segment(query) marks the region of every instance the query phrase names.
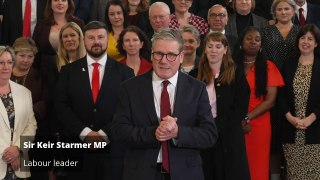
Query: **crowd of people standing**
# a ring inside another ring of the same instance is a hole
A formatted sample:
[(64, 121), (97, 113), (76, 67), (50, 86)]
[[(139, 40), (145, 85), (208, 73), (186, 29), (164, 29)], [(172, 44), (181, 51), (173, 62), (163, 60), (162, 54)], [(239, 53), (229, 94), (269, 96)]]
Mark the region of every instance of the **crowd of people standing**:
[[(0, 0), (0, 45), (0, 115), (1, 135), (0, 139), (0, 179), (131, 179), (175, 180), (179, 179), (222, 180), (243, 180), (320, 179), (320, 155), (320, 95), (320, 58), (320, 6), (313, 1), (303, 0), (230, 0), (226, 1), (212, 0), (68, 0)], [(74, 143), (94, 143), (103, 142), (108, 144), (106, 148), (64, 153), (63, 158), (81, 157), (81, 170), (71, 170), (49, 166), (40, 170), (35, 167), (24, 168), (21, 159), (57, 158), (58, 151), (54, 150), (44, 155), (33, 149), (24, 150), (19, 142), (26, 136), (33, 138), (27, 140), (38, 142), (68, 140), (72, 139)]]

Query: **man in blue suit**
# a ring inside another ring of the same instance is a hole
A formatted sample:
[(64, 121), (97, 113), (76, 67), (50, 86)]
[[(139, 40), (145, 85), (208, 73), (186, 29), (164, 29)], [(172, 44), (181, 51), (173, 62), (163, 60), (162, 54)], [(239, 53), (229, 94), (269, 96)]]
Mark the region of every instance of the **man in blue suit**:
[(294, 23), (299, 25), (303, 25), (304, 24), (300, 24), (299, 9), (301, 9), (303, 16), (305, 20), (305, 24), (309, 24), (313, 23), (314, 24), (319, 28), (320, 28), (320, 6), (314, 5), (310, 3), (309, 3), (305, 0), (295, 0), (296, 6), (296, 13), (294, 21)]
[[(213, 146), (217, 139), (217, 129), (212, 115), (205, 84), (179, 71), (180, 64), (182, 63), (184, 55), (183, 48), (183, 39), (180, 32), (176, 30), (165, 28), (154, 34), (152, 41), (152, 56), (153, 70), (129, 80), (122, 84), (120, 91), (120, 99), (117, 111), (114, 117), (111, 128), (111, 139), (125, 142), (130, 146), (126, 154), (124, 164), (123, 180), (174, 180), (178, 179), (189, 180), (203, 180), (204, 178), (202, 167), (202, 162), (199, 150), (208, 147)], [(167, 106), (163, 106), (165, 101)], [(163, 113), (165, 108), (167, 113)]]

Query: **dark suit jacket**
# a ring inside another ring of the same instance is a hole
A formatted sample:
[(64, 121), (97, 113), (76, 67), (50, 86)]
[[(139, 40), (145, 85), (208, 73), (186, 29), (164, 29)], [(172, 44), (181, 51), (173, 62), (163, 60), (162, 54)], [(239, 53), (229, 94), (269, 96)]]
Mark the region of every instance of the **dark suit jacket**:
[[(211, 148), (202, 151), (204, 174), (205, 172), (206, 179), (223, 180), (249, 180), (250, 176), (245, 144), (244, 133), (242, 128), (241, 121), (247, 115), (248, 110), (250, 91), (249, 86), (246, 80), (243, 70), (237, 68), (235, 76), (235, 81), (229, 85), (224, 85), (215, 80), (215, 87), (217, 102), (217, 116), (215, 120), (219, 133), (219, 137), (217, 143)], [(190, 72), (190, 76), (196, 77), (198, 73), (198, 68)]]
[[(136, 77), (128, 81), (122, 85), (120, 93), (120, 102), (112, 124), (112, 137), (113, 139), (127, 142), (130, 146), (125, 158), (124, 167), (123, 179), (127, 180), (156, 179), (156, 167), (157, 159), (161, 144), (155, 137), (155, 131), (159, 124), (154, 104), (154, 99), (152, 83), (152, 70), (147, 73)], [(202, 180), (203, 178), (202, 164), (199, 149), (204, 148), (214, 145), (217, 138), (217, 130), (212, 116), (207, 93), (204, 84), (183, 73), (179, 72), (177, 84), (173, 116), (178, 118), (177, 124), (179, 128), (178, 137), (178, 141), (175, 145), (173, 142), (169, 143), (170, 173), (172, 180), (195, 180), (193, 179)]]
[[(3, 35), (2, 44), (4, 44), (12, 46), (13, 42), (18, 38), (22, 36), (23, 26), (22, 4), (22, 0), (6, 0), (3, 5), (4, 7), (3, 16), (4, 14), (3, 23)], [(37, 0), (37, 21), (39, 21), (43, 19), (44, 15), (44, 11), (46, 4), (47, 0)]]
[[(319, 29), (320, 27), (320, 7), (309, 3), (307, 3), (307, 15), (306, 24), (312, 24), (312, 23), (316, 25)], [(295, 15), (294, 24), (300, 25), (299, 20), (297, 15)]]
[(92, 0), (74, 0), (75, 8), (74, 15), (80, 19), (81, 19), (86, 23), (88, 22), (89, 18), (90, 9), (91, 9)]
[[(42, 20), (37, 22), (33, 35), (33, 38), (38, 47), (38, 53), (35, 61), (34, 66), (41, 69), (42, 67), (42, 73), (44, 69), (45, 73), (46, 72), (49, 66), (49, 61), (51, 60), (55, 60), (56, 51), (53, 48), (49, 40), (49, 36), (51, 27), (51, 23), (50, 22), (46, 20)], [(71, 21), (77, 23), (83, 30), (84, 24), (83, 20), (81, 20), (75, 17), (72, 17)]]
[(95, 20), (103, 22), (105, 22), (106, 6), (106, 5), (109, 0), (92, 0), (92, 4), (90, 9), (89, 20), (89, 21), (93, 21)]
[[(286, 86), (280, 88), (278, 98), (279, 106), (281, 107), (282, 115), (283, 119), (281, 128), (282, 142), (285, 143), (294, 143), (295, 141), (296, 128), (290, 124), (288, 120), (284, 117), (287, 112), (291, 112), (292, 115), (295, 116), (295, 101), (293, 89), (293, 81), (294, 77), (298, 64), (298, 59), (292, 59), (292, 61), (286, 61), (283, 67), (282, 71), (282, 75), (285, 82)], [(310, 115), (311, 113), (315, 113), (317, 118), (310, 127), (306, 128), (306, 144), (320, 144), (320, 83), (320, 58), (315, 58), (314, 63), (312, 69), (312, 75), (310, 84), (310, 88), (308, 96), (306, 111), (306, 117)]]
[(307, 2), (309, 2), (315, 5), (316, 5), (320, 6), (320, 1), (318, 0), (307, 0)]
[(57, 85), (56, 97), (55, 101), (58, 117), (67, 133), (74, 136), (79, 136), (82, 130), (86, 127), (88, 127), (94, 131), (102, 129), (109, 137), (110, 133), (110, 129), (111, 121), (115, 113), (119, 95), (120, 83), (134, 76), (132, 69), (128, 68), (127, 66), (117, 62), (115, 60), (108, 57), (106, 65), (103, 79), (97, 99), (96, 105), (93, 101), (86, 57), (85, 57), (66, 65), (61, 69), (59, 79)]
[[(226, 25), (225, 32), (226, 35), (232, 35), (237, 38), (240, 34), (237, 32), (236, 15), (237, 14), (234, 14), (229, 17), (228, 24)], [(267, 26), (268, 25), (268, 21), (264, 18), (256, 15), (253, 13), (252, 14), (253, 26), (259, 29), (261, 29)]]
[(208, 11), (212, 6), (216, 4), (220, 4), (225, 6), (225, 1), (223, 0), (193, 0), (192, 5), (189, 10), (191, 12), (207, 20)]

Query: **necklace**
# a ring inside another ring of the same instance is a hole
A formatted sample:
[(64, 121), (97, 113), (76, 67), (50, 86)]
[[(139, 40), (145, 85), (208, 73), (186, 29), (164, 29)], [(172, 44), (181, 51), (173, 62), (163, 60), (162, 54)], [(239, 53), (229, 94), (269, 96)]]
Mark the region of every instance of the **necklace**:
[(251, 61), (243, 61), (244, 64), (250, 64), (255, 63), (255, 60)]

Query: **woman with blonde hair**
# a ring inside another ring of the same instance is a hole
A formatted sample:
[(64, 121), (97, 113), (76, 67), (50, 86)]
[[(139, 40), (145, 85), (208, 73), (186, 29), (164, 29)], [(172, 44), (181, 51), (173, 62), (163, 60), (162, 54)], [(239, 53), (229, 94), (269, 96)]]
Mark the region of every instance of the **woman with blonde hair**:
[(77, 24), (73, 22), (69, 22), (62, 27), (60, 31), (59, 38), (59, 44), (57, 52), (57, 59), (56, 63), (58, 71), (60, 71), (61, 67), (65, 65), (83, 57), (86, 55), (86, 52), (83, 39), (83, 33), (81, 29)]

